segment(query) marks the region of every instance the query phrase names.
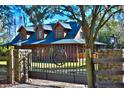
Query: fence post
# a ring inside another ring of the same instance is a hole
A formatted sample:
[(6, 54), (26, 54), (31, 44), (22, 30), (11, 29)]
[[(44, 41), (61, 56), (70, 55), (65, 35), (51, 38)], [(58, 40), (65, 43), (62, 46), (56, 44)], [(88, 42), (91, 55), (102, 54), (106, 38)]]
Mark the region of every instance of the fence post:
[(7, 66), (9, 67), (7, 67), (8, 71), (8, 76), (7, 74), (8, 78), (8, 83), (14, 84), (14, 60), (13, 53), (13, 49), (9, 51), (8, 58)]
[(19, 59), (19, 50), (15, 49), (14, 52), (14, 60), (15, 62), (14, 66), (15, 74), (14, 72), (15, 77), (15, 81), (18, 82), (20, 81), (20, 69), (19, 64), (20, 66)]

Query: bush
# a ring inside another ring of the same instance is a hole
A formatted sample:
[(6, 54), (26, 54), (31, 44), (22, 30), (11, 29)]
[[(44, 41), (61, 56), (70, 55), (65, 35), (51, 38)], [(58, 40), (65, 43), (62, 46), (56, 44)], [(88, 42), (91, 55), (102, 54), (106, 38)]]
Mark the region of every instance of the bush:
[(6, 56), (8, 51), (10, 50), (5, 47), (0, 47), (0, 56)]

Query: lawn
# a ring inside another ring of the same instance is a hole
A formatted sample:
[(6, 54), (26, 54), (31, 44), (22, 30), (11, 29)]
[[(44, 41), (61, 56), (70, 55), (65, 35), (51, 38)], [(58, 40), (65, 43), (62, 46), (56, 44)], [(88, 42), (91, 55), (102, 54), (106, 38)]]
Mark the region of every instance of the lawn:
[(64, 65), (57, 65), (54, 63), (44, 63), (36, 62), (32, 62), (32, 67), (36, 69), (40, 69), (38, 68), (43, 69), (55, 69), (53, 68), (58, 69), (58, 68), (61, 69), (66, 69), (79, 68), (85, 68), (85, 66), (86, 66), (84, 62), (66, 62), (62, 64)]
[(0, 61), (0, 65), (7, 65), (7, 61)]
[[(64, 65), (57, 65), (54, 63), (46, 63), (36, 62), (32, 62), (32, 67), (35, 68), (39, 68), (46, 69), (44, 68), (49, 69), (54, 68), (58, 69), (57, 68), (65, 69), (78, 68), (85, 68), (85, 63), (83, 62), (66, 62), (62, 64)], [(7, 65), (7, 61), (0, 61), (0, 65)]]

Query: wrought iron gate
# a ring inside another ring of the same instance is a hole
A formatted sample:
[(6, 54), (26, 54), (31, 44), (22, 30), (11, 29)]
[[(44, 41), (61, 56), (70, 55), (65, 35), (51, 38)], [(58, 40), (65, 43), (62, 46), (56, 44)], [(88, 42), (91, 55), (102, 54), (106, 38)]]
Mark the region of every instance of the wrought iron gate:
[(86, 77), (85, 60), (85, 56), (83, 47), (82, 47), (78, 45), (49, 45), (42, 47), (38, 47), (34, 49), (32, 49), (32, 55), (29, 57), (32, 57), (32, 61), (29, 62), (31, 62), (29, 68), (29, 77), (34, 78), (38, 78), (52, 80), (62, 81), (66, 82), (86, 84), (87, 82)]

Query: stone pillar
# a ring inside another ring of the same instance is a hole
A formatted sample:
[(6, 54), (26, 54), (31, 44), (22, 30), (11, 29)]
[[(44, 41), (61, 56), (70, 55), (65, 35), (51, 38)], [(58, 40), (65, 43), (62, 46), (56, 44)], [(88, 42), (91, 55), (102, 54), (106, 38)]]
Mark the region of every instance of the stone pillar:
[(20, 50), (16, 50), (14, 51), (15, 65), (14, 70), (15, 68), (15, 79), (17, 82), (24, 83), (28, 80), (28, 71), (29, 59), (29, 55), (31, 52), (31, 50), (25, 49), (18, 49)]

